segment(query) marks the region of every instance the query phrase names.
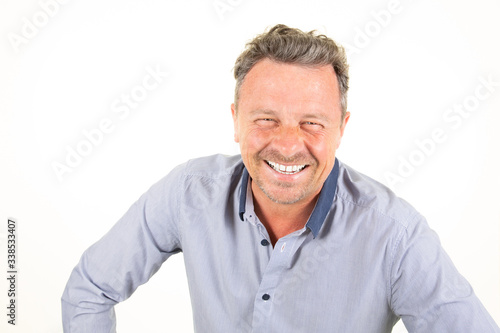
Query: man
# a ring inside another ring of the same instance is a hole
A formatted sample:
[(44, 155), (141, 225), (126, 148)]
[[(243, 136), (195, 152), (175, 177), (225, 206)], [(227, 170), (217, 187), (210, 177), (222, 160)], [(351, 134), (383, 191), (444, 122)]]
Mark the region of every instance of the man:
[(348, 70), (343, 49), (325, 36), (277, 25), (249, 43), (235, 64), (236, 91), (234, 103), (231, 107), (236, 141), (240, 144), (241, 156), (227, 157), (219, 155), (192, 160), (176, 168), (144, 194), (103, 238), (87, 250), (72, 273), (62, 299), (64, 332), (109, 332), (115, 329), (114, 304), (128, 298), (138, 286), (146, 282), (170, 255), (183, 251), (192, 302), (195, 331), (201, 332), (389, 332), (400, 317), (410, 332), (500, 332), (498, 327), (474, 294), (471, 287), (455, 268), (421, 215), (382, 185), (341, 163), (335, 156), (349, 118), (347, 110)]

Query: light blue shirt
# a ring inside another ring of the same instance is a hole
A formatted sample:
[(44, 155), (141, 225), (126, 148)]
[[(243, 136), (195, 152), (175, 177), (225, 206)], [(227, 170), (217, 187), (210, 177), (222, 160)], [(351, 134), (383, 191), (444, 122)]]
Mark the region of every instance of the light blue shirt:
[(304, 228), (279, 239), (273, 248), (266, 230), (254, 212), (249, 177), (240, 156), (227, 157), (218, 155), (190, 161), (176, 168), (146, 192), (104, 237), (86, 251), (72, 273), (62, 298), (64, 332), (113, 332), (115, 328), (114, 305), (128, 298), (138, 286), (146, 282), (171, 255), (183, 251), (193, 310), (195, 332), (316, 332), (371, 333), (391, 332), (393, 326), (401, 317), (409, 332), (441, 333), (500, 332), (498, 327), (475, 295), (470, 285), (458, 272), (440, 245), (437, 235), (430, 229), (423, 217), (408, 204), (382, 185), (336, 160), (335, 166), (325, 183), (313, 212)]

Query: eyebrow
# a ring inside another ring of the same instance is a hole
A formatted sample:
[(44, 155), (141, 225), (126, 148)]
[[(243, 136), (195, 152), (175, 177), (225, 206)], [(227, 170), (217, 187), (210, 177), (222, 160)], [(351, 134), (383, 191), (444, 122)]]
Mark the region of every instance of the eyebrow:
[(276, 113), (276, 111), (269, 109), (256, 109), (251, 111), (250, 110), (250, 115), (262, 114), (271, 115), (275, 115)]
[[(331, 119), (325, 115), (321, 113), (307, 113), (301, 118), (306, 119), (315, 119), (323, 121), (329, 123), (331, 123)], [(275, 116), (278, 112), (272, 109), (257, 109), (250, 111), (250, 116), (260, 115), (268, 115)]]
[[(250, 115), (262, 114), (267, 115), (275, 115), (279, 113), (274, 110), (270, 109), (256, 109), (251, 111), (250, 110)], [(323, 114), (319, 113), (307, 113), (301, 118), (314, 119), (318, 119), (328, 121), (329, 119), (328, 117)]]
[(327, 122), (331, 122), (331, 121), (328, 117), (323, 114), (317, 113), (307, 113), (309, 114), (305, 114), (303, 118), (308, 119), (316, 119), (321, 120)]

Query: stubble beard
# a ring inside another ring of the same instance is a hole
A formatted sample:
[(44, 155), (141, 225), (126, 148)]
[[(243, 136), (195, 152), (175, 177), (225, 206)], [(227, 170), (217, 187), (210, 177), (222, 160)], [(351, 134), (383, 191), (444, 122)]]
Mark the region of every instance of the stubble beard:
[[(307, 197), (312, 191), (313, 183), (313, 179), (317, 166), (316, 160), (310, 156), (303, 154), (298, 154), (291, 158), (284, 158), (278, 153), (274, 151), (262, 151), (255, 155), (254, 162), (258, 169), (268, 167), (261, 162), (270, 161), (280, 163), (307, 164), (307, 172), (309, 172), (309, 179), (297, 185), (295, 182), (269, 182), (259, 177), (260, 172), (252, 179), (262, 192), (273, 202), (278, 204), (289, 205), (296, 203)], [(288, 195), (280, 192), (285, 192), (288, 190), (292, 192)], [(277, 192), (272, 188), (278, 188)]]

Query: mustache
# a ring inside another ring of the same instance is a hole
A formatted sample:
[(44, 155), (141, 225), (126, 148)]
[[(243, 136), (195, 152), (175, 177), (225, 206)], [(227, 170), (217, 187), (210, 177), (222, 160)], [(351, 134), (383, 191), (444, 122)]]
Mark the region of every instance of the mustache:
[(281, 164), (291, 163), (292, 164), (302, 164), (311, 165), (316, 163), (316, 159), (314, 159), (311, 155), (301, 152), (300, 152), (288, 157), (281, 154), (278, 150), (274, 149), (264, 149), (256, 155), (257, 159), (275, 162)]

